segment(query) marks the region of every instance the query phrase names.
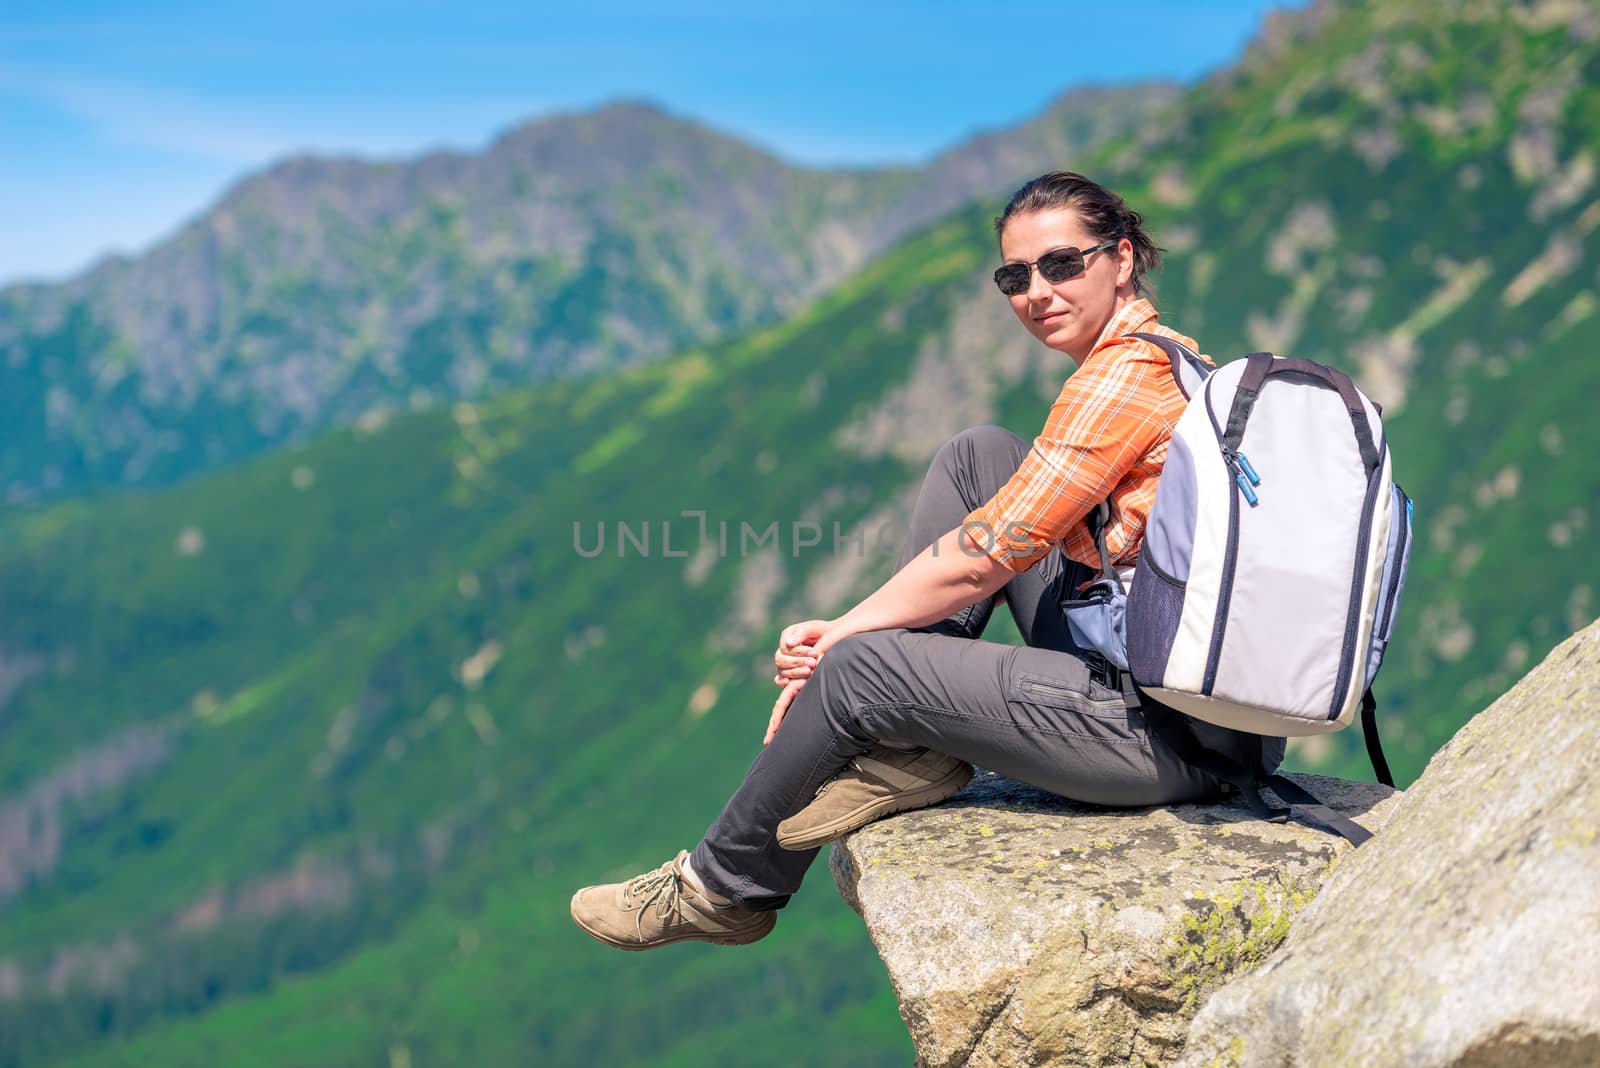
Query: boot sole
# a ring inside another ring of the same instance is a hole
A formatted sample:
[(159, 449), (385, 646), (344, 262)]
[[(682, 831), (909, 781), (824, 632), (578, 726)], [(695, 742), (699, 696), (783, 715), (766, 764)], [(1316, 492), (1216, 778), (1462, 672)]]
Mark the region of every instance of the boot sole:
[(889, 795), (869, 803), (853, 811), (798, 833), (779, 831), (776, 836), (780, 847), (793, 852), (817, 847), (837, 839), (866, 824), (901, 811), (927, 806), (943, 800), (958, 791), (970, 781), (975, 772), (970, 764), (959, 764), (942, 778), (917, 789)]
[(729, 946), (750, 944), (763, 938), (775, 928), (776, 917), (754, 937), (736, 937), (734, 931), (723, 937), (704, 937), (689, 932), (654, 941), (642, 943), (618, 940), (588, 925), (574, 913), (571, 918), (587, 934), (598, 941), (623, 951), (642, 951), (681, 941), (698, 941), (718, 945)]

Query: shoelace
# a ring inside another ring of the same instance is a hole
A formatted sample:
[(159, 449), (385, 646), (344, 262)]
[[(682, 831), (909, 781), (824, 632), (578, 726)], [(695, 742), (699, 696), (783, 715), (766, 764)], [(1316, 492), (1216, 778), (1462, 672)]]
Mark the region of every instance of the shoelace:
[(821, 797), (826, 790), (840, 781), (840, 776), (852, 769), (862, 775), (871, 774), (858, 763), (857, 758), (852, 758), (846, 766), (823, 783), (818, 789), (814, 797)]
[(642, 899), (636, 919), (636, 937), (643, 943), (642, 924), (643, 916), (652, 904), (657, 905), (657, 914), (664, 922), (670, 914), (678, 909), (681, 887), (680, 882), (669, 861), (660, 868), (631, 880), (625, 889), (625, 895), (631, 899)]

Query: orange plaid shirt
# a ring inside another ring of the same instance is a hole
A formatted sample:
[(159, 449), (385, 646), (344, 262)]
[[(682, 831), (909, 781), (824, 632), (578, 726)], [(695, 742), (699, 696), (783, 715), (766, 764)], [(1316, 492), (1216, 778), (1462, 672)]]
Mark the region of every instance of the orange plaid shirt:
[(1115, 315), (1089, 356), (1067, 379), (1040, 433), (1018, 469), (990, 501), (967, 516), (971, 536), (994, 559), (1013, 572), (1024, 573), (1059, 544), (1067, 556), (1100, 571), (1099, 556), (1085, 519), (1103, 500), (1110, 502), (1110, 520), (1106, 530), (1107, 550), (1117, 566), (1132, 566), (1137, 558), (1174, 427), (1187, 404), (1172, 376), (1167, 355), (1151, 343), (1123, 335), (1138, 331), (1170, 337), (1199, 352), (1194, 340), (1158, 323), (1154, 305), (1140, 298)]

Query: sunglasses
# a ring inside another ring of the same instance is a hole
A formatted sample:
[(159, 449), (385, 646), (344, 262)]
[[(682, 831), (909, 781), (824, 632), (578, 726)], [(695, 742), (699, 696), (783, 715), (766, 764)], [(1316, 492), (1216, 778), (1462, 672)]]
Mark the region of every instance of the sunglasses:
[(1048, 283), (1055, 284), (1076, 277), (1084, 272), (1086, 258), (1093, 253), (1115, 247), (1122, 238), (1118, 237), (1082, 251), (1072, 246), (1048, 252), (1032, 263), (1008, 263), (995, 270), (993, 278), (1000, 291), (1008, 297), (1025, 293), (1029, 288), (1032, 268), (1037, 266), (1040, 274)]

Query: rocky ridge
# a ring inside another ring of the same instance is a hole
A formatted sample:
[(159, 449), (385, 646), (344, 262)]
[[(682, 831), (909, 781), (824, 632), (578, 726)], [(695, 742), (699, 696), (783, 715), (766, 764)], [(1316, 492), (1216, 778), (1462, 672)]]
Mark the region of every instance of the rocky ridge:
[(0, 368), (11, 432), (0, 454), (0, 498), (30, 502), (94, 484), (158, 482), (375, 413), (430, 405), (565, 374), (618, 367), (717, 340), (791, 315), (902, 237), (973, 198), (1001, 194), (1027, 174), (1069, 161), (1178, 97), (1178, 86), (1154, 84), (1068, 92), (1041, 116), (1013, 128), (978, 135), (919, 167), (808, 169), (644, 101), (621, 100), (585, 113), (556, 115), (512, 127), (480, 152), (439, 151), (394, 162), (308, 155), (288, 158), (240, 181), (202, 212), (140, 256), (111, 256), (62, 283), (0, 288)]

